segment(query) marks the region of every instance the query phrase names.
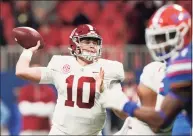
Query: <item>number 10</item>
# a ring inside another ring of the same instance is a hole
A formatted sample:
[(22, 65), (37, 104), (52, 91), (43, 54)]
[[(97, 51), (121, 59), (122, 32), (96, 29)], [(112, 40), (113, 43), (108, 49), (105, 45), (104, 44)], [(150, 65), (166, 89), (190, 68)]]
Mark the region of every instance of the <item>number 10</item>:
[[(85, 77), (83, 76), (78, 79), (77, 93), (76, 102), (78, 103), (76, 103), (79, 108), (85, 108), (89, 109), (93, 107), (94, 106), (95, 94), (96, 89), (95, 88), (95, 79), (92, 77)], [(67, 86), (67, 100), (65, 102), (65, 106), (75, 107), (74, 106), (74, 101), (72, 99), (72, 91), (74, 79), (74, 75), (70, 75), (66, 80)], [(89, 100), (87, 104), (87, 102), (83, 102), (83, 84), (85, 83), (90, 83), (90, 87)]]

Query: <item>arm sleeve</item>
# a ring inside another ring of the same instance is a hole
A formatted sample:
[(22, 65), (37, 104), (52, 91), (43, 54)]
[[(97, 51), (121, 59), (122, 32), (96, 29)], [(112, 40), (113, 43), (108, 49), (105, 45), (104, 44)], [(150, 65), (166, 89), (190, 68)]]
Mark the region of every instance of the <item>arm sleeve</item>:
[(56, 61), (56, 57), (54, 56), (53, 56), (49, 63), (47, 67), (42, 67), (40, 68), (41, 72), (41, 79), (39, 83), (40, 84), (54, 84), (54, 67), (56, 64), (55, 65)]
[(123, 64), (119, 62), (115, 61), (112, 61), (108, 63), (108, 67), (106, 64), (107, 72), (105, 73), (108, 73), (104, 76), (106, 76), (106, 78), (110, 79), (111, 81), (114, 80), (118, 81), (116, 80), (123, 81), (125, 77), (124, 72)]
[(122, 91), (122, 87), (121, 86), (120, 81), (111, 81), (111, 83), (108, 89), (119, 91)]
[(39, 84), (53, 84), (54, 83), (53, 80), (53, 74), (54, 76), (53, 72), (55, 72), (51, 69), (47, 67), (42, 67), (40, 68), (41, 72), (41, 78)]
[(164, 66), (166, 65), (160, 62), (153, 62), (145, 66), (142, 73), (140, 77), (140, 83), (142, 83), (143, 84), (157, 93), (158, 93), (159, 88), (162, 78), (160, 78), (164, 75), (159, 75), (164, 73), (162, 72), (163, 73), (159, 72), (162, 67), (166, 67)]
[(117, 79), (121, 81), (122, 82), (125, 78), (124, 71), (123, 64), (119, 62), (117, 62), (115, 63), (117, 67), (116, 70), (116, 75)]

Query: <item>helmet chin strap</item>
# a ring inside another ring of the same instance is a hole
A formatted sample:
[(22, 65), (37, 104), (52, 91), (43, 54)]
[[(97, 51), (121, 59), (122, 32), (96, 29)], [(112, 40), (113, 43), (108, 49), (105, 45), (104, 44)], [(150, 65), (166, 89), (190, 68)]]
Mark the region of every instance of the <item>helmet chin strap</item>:
[(96, 60), (97, 57), (90, 55), (89, 56), (89, 52), (84, 51), (80, 49), (79, 48), (80, 52), (79, 54), (76, 54), (76, 56), (80, 57), (88, 61), (92, 61)]

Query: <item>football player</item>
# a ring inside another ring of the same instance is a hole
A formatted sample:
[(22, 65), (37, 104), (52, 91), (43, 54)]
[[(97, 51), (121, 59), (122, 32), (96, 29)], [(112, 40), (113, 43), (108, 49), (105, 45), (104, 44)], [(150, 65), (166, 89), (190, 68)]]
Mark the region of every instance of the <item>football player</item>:
[[(99, 102), (98, 99), (100, 95), (99, 91), (103, 91), (107, 89), (113, 88), (117, 90), (121, 88), (120, 81), (124, 80), (124, 72), (122, 63), (115, 61), (106, 60), (101, 58), (102, 48), (102, 39), (98, 32), (93, 26), (88, 24), (84, 24), (79, 26), (73, 30), (70, 36), (70, 51), (72, 56), (66, 56), (54, 55), (50, 61), (47, 67), (29, 67), (32, 55), (37, 51), (39, 45), (28, 49), (24, 49), (17, 63), (16, 68), (16, 75), (21, 78), (36, 82), (42, 84), (54, 84), (58, 92), (58, 98), (53, 117), (53, 124), (49, 135), (96, 135), (100, 134), (105, 122), (106, 115), (106, 111)], [(104, 80), (104, 85), (102, 90), (96, 85), (98, 85), (95, 78), (97, 78), (99, 72), (102, 71), (101, 68), (105, 71)]]
[[(160, 105), (163, 99), (163, 96), (159, 94), (159, 91), (161, 87), (163, 78), (165, 74), (165, 70), (166, 66), (165, 63), (157, 61), (154, 61), (145, 66), (142, 73), (140, 77), (140, 82), (138, 86), (138, 89), (136, 90), (139, 98), (139, 103), (137, 104), (144, 106), (151, 107), (155, 109), (159, 109), (160, 107)], [(121, 130), (114, 134), (117, 135), (137, 135), (141, 134), (146, 135), (153, 135), (155, 134), (151, 129), (146, 123), (141, 121), (136, 118), (131, 117), (127, 117)], [(167, 132), (172, 130), (171, 129), (166, 132), (163, 133), (169, 133)]]
[(146, 37), (147, 45), (153, 58), (160, 61), (163, 60), (167, 61), (166, 71), (166, 75), (163, 81), (163, 90), (160, 92), (165, 96), (161, 104), (160, 109), (155, 110), (152, 108), (144, 106), (139, 107), (136, 103), (129, 101), (121, 91), (111, 90), (110, 94), (108, 90), (102, 94), (99, 101), (104, 107), (109, 108), (113, 108), (121, 110), (125, 112), (130, 116), (135, 117), (142, 121), (146, 122), (152, 129), (154, 132), (158, 132), (169, 127), (172, 123), (175, 118), (183, 109), (187, 112), (187, 116), (189, 121), (189, 125), (192, 125), (192, 71), (191, 64), (192, 60), (191, 55), (192, 50), (191, 39), (191, 17), (189, 13), (182, 7), (176, 4), (166, 5), (162, 7), (154, 14), (150, 20), (148, 28), (146, 30)]

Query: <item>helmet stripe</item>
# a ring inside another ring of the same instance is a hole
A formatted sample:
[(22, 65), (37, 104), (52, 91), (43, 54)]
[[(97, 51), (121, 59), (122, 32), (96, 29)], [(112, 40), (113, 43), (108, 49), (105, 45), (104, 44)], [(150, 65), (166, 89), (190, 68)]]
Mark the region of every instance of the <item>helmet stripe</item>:
[(93, 28), (93, 26), (92, 26), (88, 24), (87, 25), (91, 31), (95, 30)]
[(171, 5), (166, 5), (164, 6), (159, 9), (158, 10), (155, 14), (152, 21), (153, 26), (157, 27), (158, 25), (159, 27), (159, 22), (158, 24), (160, 17), (167, 7)]
[(70, 37), (71, 39), (74, 34), (77, 28), (75, 28), (71, 33), (69, 37)]

